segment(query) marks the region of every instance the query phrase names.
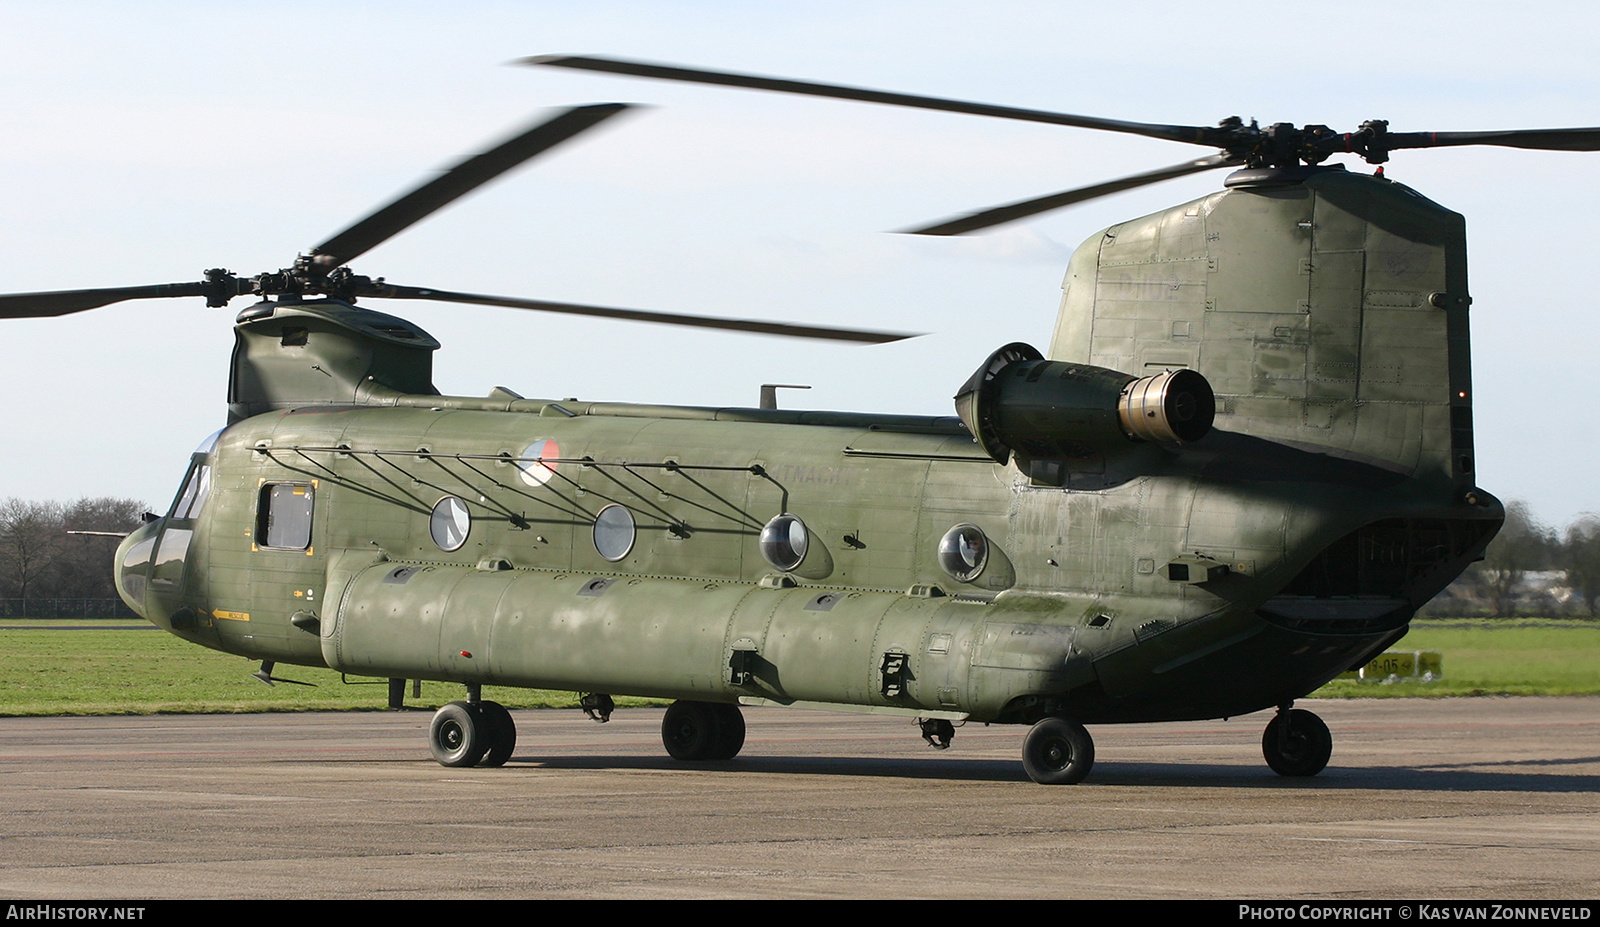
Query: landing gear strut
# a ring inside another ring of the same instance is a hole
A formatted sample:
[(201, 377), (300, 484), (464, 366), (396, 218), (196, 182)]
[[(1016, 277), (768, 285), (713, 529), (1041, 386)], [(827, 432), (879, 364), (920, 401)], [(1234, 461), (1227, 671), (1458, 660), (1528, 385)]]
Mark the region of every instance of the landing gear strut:
[(940, 750), (948, 749), (955, 734), (955, 727), (948, 719), (933, 719), (923, 718), (918, 720), (923, 739), (931, 746)]
[(662, 738), (668, 753), (675, 759), (684, 761), (727, 760), (738, 754), (744, 742), (746, 729), (742, 714), (736, 705), (687, 701), (676, 701), (667, 709), (662, 724)]
[(1067, 718), (1049, 717), (1034, 724), (1025, 738), (1023, 748), (1023, 765), (1030, 778), (1041, 784), (1074, 784), (1086, 777), (1094, 764), (1094, 747), (1092, 739), (1082, 724)]
[(1309, 711), (1291, 708), (1286, 702), (1264, 731), (1262, 743), (1264, 758), (1271, 769), (1282, 776), (1307, 777), (1316, 775), (1325, 767), (1331, 755), (1332, 745), (1331, 733), (1324, 722), (1315, 714)]
[(430, 726), (429, 741), (432, 754), (441, 765), (458, 768), (475, 766), (496, 767), (503, 765), (510, 757), (515, 747), (516, 728), (508, 710), (498, 703), (490, 701), (470, 702), (454, 701), (440, 708), (436, 713)]
[(581, 693), (579, 703), (580, 707), (590, 719), (598, 723), (607, 723), (615, 707), (614, 701), (610, 695), (602, 693)]

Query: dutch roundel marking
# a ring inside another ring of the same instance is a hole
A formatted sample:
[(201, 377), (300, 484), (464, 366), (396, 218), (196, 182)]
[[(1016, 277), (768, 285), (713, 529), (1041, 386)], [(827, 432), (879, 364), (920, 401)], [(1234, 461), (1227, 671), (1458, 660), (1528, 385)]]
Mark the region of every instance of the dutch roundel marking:
[(527, 485), (535, 487), (545, 485), (553, 475), (557, 465), (554, 459), (559, 456), (559, 447), (554, 439), (542, 439), (532, 443), (521, 455), (522, 459), (517, 464), (522, 479)]

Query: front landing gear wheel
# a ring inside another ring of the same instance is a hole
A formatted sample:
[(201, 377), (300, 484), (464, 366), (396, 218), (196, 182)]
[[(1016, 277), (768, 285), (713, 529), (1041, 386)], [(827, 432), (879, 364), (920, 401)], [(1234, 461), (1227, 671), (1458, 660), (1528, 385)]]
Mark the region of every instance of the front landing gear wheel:
[(487, 736), (487, 748), (482, 758), (477, 765), (485, 767), (501, 767), (508, 761), (514, 751), (516, 740), (516, 726), (508, 710), (498, 703), (491, 701), (482, 701), (476, 707)]
[(489, 748), (489, 738), (479, 714), (467, 702), (455, 701), (441, 707), (432, 720), (429, 737), (430, 749), (437, 762), (446, 767), (470, 767), (476, 764)]
[(1312, 712), (1298, 709), (1279, 712), (1267, 726), (1264, 732), (1262, 743), (1265, 760), (1271, 769), (1280, 775), (1302, 777), (1314, 776), (1324, 769), (1331, 755), (1332, 747), (1331, 733), (1324, 722)]
[(1023, 747), (1023, 765), (1030, 778), (1041, 784), (1074, 784), (1085, 778), (1093, 766), (1094, 748), (1092, 739), (1083, 725), (1069, 719), (1053, 717), (1038, 721), (1026, 736)]

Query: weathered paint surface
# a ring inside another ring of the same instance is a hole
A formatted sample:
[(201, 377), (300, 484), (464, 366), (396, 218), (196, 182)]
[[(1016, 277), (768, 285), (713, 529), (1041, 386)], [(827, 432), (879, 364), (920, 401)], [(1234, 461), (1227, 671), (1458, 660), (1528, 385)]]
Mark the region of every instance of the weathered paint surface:
[[(1062, 713), (1086, 722), (1216, 717), (1261, 709), (1302, 695), (1402, 634), (1411, 615), (1483, 549), (1503, 514), (1474, 484), (1462, 219), (1397, 185), (1330, 171), (1301, 184), (1229, 191), (1104, 231), (1073, 256), (1050, 357), (1136, 375), (1189, 366), (1211, 381), (1219, 407), (1213, 432), (1183, 447), (1141, 443), (1065, 461), (994, 463), (952, 419), (669, 407), (429, 395), (426, 336), (389, 332), (379, 351), (343, 351), (339, 394), (315, 401), (318, 336), (321, 310), (287, 308), (241, 323), (241, 366), (271, 374), (237, 376), (236, 421), (199, 460), (209, 468), (209, 492), (198, 512), (172, 515), (131, 536), (121, 552), (124, 596), (154, 622), (202, 645), (249, 656), (376, 675), (717, 701), (842, 704), (1013, 722)], [(265, 545), (269, 487), (303, 486), (312, 502), (306, 545)], [(939, 566), (940, 538), (958, 524), (979, 527), (989, 542), (984, 572), (962, 583)], [(811, 544), (799, 566), (779, 571), (759, 551), (761, 528), (784, 512), (803, 519)], [(625, 506), (637, 531), (625, 553), (608, 560), (595, 544), (595, 519), (609, 505)], [(436, 504), (457, 497), (468, 514), (466, 541), (448, 550), (430, 532)], [(299, 310), (311, 335), (284, 334)]]

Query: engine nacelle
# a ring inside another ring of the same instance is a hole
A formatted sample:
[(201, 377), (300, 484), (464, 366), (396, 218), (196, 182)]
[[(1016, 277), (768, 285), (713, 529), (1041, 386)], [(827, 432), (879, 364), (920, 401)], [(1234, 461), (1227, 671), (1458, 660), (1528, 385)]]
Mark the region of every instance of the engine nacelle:
[(1139, 441), (1181, 444), (1197, 440), (1209, 432), (1215, 413), (1215, 394), (1202, 374), (1190, 369), (1175, 369), (1142, 378), (1104, 368), (1045, 359), (1035, 347), (1015, 342), (995, 351), (962, 387), (955, 398), (956, 411), (983, 450), (999, 463), (1007, 463), (1013, 453), (1030, 460), (1068, 460), (1103, 455)]

